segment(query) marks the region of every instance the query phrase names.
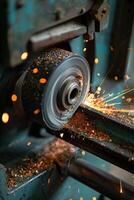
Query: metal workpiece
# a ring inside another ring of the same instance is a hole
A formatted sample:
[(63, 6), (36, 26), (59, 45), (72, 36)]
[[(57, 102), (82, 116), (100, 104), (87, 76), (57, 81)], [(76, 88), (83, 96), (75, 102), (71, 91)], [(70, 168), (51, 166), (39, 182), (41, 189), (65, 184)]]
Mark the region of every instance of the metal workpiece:
[[(132, 139), (133, 133), (133, 129), (129, 129), (129, 126), (128, 129), (132, 131), (128, 132), (128, 139), (127, 136), (127, 131), (125, 136), (123, 132), (127, 130), (127, 126), (125, 130), (124, 128), (120, 123), (115, 122), (109, 118), (104, 117), (100, 114), (96, 112), (96, 113), (89, 110), (86, 111), (82, 109), (84, 108), (79, 108), (71, 120), (73, 120), (72, 121), (71, 125), (69, 125), (62, 130), (58, 131), (54, 131), (53, 134), (74, 145), (103, 159), (115, 165), (132, 173), (134, 173), (134, 156), (133, 139)], [(124, 141), (121, 137), (119, 133), (123, 133), (124, 137)], [(129, 139), (133, 141), (130, 144)], [(82, 117), (77, 117), (77, 115), (79, 116), (80, 115)], [(109, 129), (109, 123), (111, 124)], [(117, 127), (115, 124), (117, 123)], [(83, 125), (81, 124), (84, 123)]]
[[(124, 116), (124, 120), (118, 119), (118, 115), (115, 117), (112, 116), (96, 110), (87, 106), (83, 104), (82, 104), (80, 108), (81, 111), (86, 113), (86, 115), (90, 118), (94, 119), (97, 127), (102, 129), (102, 130), (107, 132), (119, 141), (122, 142), (128, 143), (133, 145), (134, 143), (134, 126), (130, 120), (129, 124), (128, 122), (125, 122), (125, 113)], [(109, 127), (114, 127), (110, 129), (109, 128)], [(127, 114), (126, 117), (128, 118)], [(131, 120), (131, 117), (130, 118)]]
[(132, 173), (134, 173), (134, 162), (133, 158), (134, 154), (132, 150), (131, 152), (131, 148), (129, 149), (130, 145), (123, 145), (125, 146), (124, 148), (120, 145), (117, 143), (111, 142), (107, 142), (101, 141), (88, 137), (89, 136), (85, 133), (84, 133), (74, 130), (65, 129), (61, 131), (63, 132), (54, 132), (53, 134), (60, 138), (62, 133), (63, 135), (62, 139), (74, 145), (103, 159), (115, 165)]
[(84, 58), (67, 51), (58, 48), (54, 48), (43, 52), (32, 61), (29, 65), (27, 69), (22, 75), (17, 82), (16, 87), (16, 94), (19, 100), (14, 104), (16, 111), (22, 115), (22, 113), (27, 115), (41, 123), (47, 127), (53, 130), (61, 129), (68, 121), (72, 116), (84, 99), (89, 89), (90, 76), (89, 67), (87, 62)]
[(79, 36), (84, 34), (87, 33), (87, 27), (84, 25), (80, 24), (80, 23), (75, 21), (71, 21), (57, 26), (44, 31), (44, 32), (39, 33), (34, 35), (30, 38), (28, 46), (33, 51), (37, 51), (43, 48), (49, 47), (61, 42), (71, 39), (72, 39)]
[(109, 174), (85, 161), (82, 159), (78, 158), (76, 159), (72, 159), (72, 161), (69, 161), (68, 164), (65, 164), (61, 162), (57, 162), (58, 166), (59, 166), (62, 173), (64, 176), (64, 174), (70, 176), (83, 183), (101, 193), (108, 197), (113, 199), (116, 200), (133, 200), (134, 194), (134, 187), (124, 182), (118, 178), (114, 177), (114, 176)]

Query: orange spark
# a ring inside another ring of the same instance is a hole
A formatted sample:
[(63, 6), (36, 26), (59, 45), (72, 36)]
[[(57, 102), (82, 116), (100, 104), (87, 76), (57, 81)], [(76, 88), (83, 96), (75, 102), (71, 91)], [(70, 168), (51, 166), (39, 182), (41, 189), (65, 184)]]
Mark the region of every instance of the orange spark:
[(47, 81), (48, 80), (44, 78), (40, 78), (39, 83), (41, 84), (45, 84)]
[(35, 74), (37, 74), (39, 72), (38, 68), (34, 68), (32, 72)]
[(12, 94), (11, 99), (14, 103), (15, 102), (17, 101), (17, 95), (16, 94)]

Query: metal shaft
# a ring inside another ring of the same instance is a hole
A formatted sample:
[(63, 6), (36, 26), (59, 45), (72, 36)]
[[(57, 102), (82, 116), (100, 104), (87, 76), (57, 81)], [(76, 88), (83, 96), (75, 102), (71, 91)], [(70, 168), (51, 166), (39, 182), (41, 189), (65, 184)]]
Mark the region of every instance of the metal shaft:
[(72, 160), (68, 165), (66, 165), (61, 162), (58, 163), (64, 175), (65, 172), (66, 174), (74, 178), (88, 186), (105, 195), (106, 196), (115, 200), (133, 200), (134, 198), (134, 187), (131, 186), (117, 178), (112, 175), (109, 174), (92, 165), (81, 159), (74, 159), (76, 160)]

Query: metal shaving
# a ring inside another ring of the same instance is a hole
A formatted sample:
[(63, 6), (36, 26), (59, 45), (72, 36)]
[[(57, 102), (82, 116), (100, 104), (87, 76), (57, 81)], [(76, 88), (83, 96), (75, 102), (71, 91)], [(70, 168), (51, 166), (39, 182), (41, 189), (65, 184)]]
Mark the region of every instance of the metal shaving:
[(32, 157), (27, 157), (23, 159), (14, 166), (10, 168), (7, 169), (8, 181), (7, 179), (8, 188), (11, 189), (14, 187), (16, 187), (27, 179), (28, 179), (33, 176), (50, 168), (53, 166), (56, 160), (64, 160), (64, 161), (70, 158), (75, 152), (76, 148), (72, 145), (63, 141), (64, 140), (57, 139), (51, 143), (47, 145), (45, 145), (44, 149), (38, 155), (30, 156)]
[(103, 141), (111, 141), (110, 136), (97, 129), (94, 124), (90, 121), (84, 112), (76, 112), (76, 113), (69, 122), (66, 126), (65, 128), (74, 129), (79, 132), (81, 132), (87, 134), (89, 138), (98, 139), (96, 140)]

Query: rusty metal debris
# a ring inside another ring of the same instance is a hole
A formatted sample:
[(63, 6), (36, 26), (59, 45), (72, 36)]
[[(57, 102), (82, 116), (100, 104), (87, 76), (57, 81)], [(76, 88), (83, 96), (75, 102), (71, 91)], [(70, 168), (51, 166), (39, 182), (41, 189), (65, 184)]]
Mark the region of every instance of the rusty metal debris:
[(30, 157), (26, 157), (21, 160), (14, 166), (7, 169), (7, 176), (8, 174), (7, 180), (8, 188), (11, 189), (14, 187), (16, 187), (20, 184), (25, 180), (46, 170), (54, 166), (55, 161), (58, 160), (62, 160), (66, 161), (66, 159), (68, 159), (75, 153), (76, 149), (74, 146), (59, 139), (57, 139), (55, 140), (49, 144), (44, 146), (44, 149), (38, 154)]

